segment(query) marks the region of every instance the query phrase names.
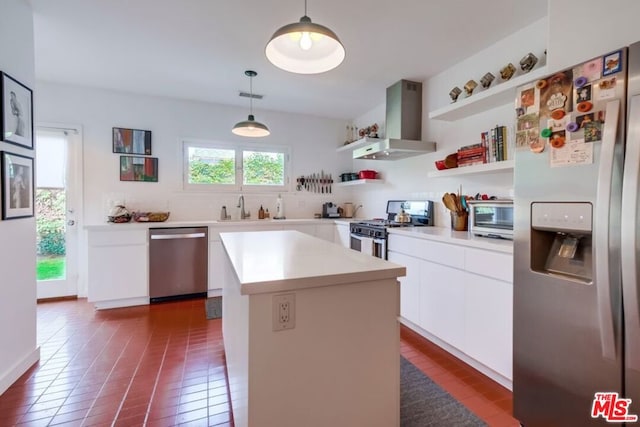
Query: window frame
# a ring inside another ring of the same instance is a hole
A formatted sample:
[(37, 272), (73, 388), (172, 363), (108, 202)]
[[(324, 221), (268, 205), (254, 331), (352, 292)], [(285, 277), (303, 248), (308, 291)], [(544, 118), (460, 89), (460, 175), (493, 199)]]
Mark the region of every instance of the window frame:
[[(195, 140), (182, 140), (182, 178), (183, 190), (187, 191), (208, 192), (253, 192), (257, 193), (290, 192), (290, 168), (291, 162), (290, 147), (279, 145), (256, 145), (248, 143), (241, 144), (224, 142)], [(235, 184), (196, 184), (188, 182), (189, 176), (189, 148), (196, 148), (230, 150), (235, 151)], [(244, 185), (244, 168), (243, 153), (246, 151), (276, 153), (282, 153), (284, 156), (284, 185)]]

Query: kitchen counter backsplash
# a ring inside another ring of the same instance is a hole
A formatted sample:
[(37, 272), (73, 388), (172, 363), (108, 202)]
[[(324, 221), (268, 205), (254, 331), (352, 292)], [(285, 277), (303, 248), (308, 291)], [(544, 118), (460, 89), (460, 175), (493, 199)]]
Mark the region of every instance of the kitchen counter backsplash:
[[(111, 193), (103, 195), (103, 216), (98, 218), (85, 218), (85, 224), (90, 225), (107, 223), (107, 217), (113, 206), (120, 204), (124, 205), (130, 212), (138, 211), (149, 212), (170, 212), (169, 222), (173, 223), (183, 221), (220, 221), (222, 207), (226, 206), (227, 214), (234, 220), (240, 220), (240, 210), (237, 206), (240, 194), (244, 195), (245, 211), (250, 212), (250, 220), (258, 220), (258, 211), (261, 206), (270, 213), (271, 218), (275, 217), (277, 193), (210, 193), (206, 192), (198, 193), (175, 192), (162, 200), (155, 198), (145, 198), (124, 193)], [(287, 219), (313, 219), (315, 214), (321, 214), (323, 202), (331, 202), (341, 207), (345, 202), (357, 202), (347, 194), (310, 194), (294, 192), (281, 193), (284, 206), (284, 214)], [(359, 211), (357, 216), (363, 218)]]

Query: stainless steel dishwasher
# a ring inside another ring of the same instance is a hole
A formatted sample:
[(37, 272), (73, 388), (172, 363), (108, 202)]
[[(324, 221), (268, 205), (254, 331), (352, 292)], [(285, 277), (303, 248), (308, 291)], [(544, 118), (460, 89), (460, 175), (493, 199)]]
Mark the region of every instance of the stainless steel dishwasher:
[(208, 279), (208, 227), (183, 227), (179, 228), (149, 228), (149, 294), (151, 302), (200, 296), (206, 296)]

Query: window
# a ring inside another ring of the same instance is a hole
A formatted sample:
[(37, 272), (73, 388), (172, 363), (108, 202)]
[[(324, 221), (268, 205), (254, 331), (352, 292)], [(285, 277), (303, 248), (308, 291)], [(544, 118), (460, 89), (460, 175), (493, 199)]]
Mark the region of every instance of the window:
[(247, 190), (285, 191), (288, 181), (289, 148), (285, 147), (249, 145), (245, 146), (220, 143), (200, 142), (184, 142), (183, 148), (184, 166), (184, 188), (188, 189), (221, 191), (230, 190), (234, 191)]

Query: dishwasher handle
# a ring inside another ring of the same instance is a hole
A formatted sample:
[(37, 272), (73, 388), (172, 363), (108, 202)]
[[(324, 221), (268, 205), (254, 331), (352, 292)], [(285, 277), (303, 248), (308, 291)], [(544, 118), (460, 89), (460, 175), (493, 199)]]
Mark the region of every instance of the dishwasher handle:
[(150, 236), (151, 240), (157, 240), (180, 239), (185, 239), (202, 238), (206, 237), (205, 233), (199, 232), (201, 233), (195, 233), (173, 234), (153, 234)]

